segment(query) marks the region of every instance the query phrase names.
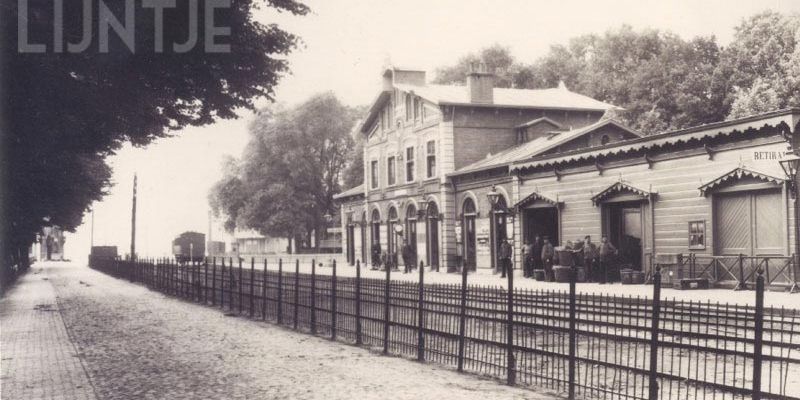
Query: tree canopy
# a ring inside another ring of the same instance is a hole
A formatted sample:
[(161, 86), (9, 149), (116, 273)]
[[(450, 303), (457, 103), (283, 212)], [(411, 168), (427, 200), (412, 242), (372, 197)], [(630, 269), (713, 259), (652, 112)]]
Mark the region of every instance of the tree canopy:
[(499, 87), (538, 88), (556, 87), (562, 80), (570, 90), (620, 106), (627, 110), (616, 116), (633, 127), (650, 134), (793, 106), (800, 106), (800, 45), (800, 16), (782, 14), (768, 11), (751, 16), (735, 27), (734, 41), (727, 47), (721, 47), (714, 37), (697, 37), (687, 40), (668, 32), (650, 29), (637, 31), (627, 25), (599, 34), (583, 35), (572, 39), (565, 45), (553, 45), (544, 56), (526, 63), (516, 59), (506, 47), (495, 45), (461, 58), (454, 66), (438, 68), (435, 83), (463, 83), (470, 64), (479, 60), (496, 71)]
[[(208, 52), (204, 19), (206, 2), (177, 1), (176, 6), (163, 11), (164, 42), (157, 42), (157, 18), (153, 10), (136, 1), (133, 11), (126, 7), (133, 3), (120, 0), (90, 1), (91, 10), (83, 10), (83, 2), (64, 1), (63, 31), (54, 31), (55, 2), (48, 0), (31, 0), (27, 2), (7, 1), (0, 4), (2, 37), (2, 138), (0, 160), (0, 180), (2, 184), (0, 245), (3, 264), (8, 264), (11, 254), (28, 247), (43, 226), (57, 225), (68, 231), (75, 229), (92, 202), (101, 199), (108, 186), (111, 172), (104, 160), (127, 142), (142, 147), (157, 138), (168, 136), (187, 126), (205, 125), (220, 119), (235, 118), (237, 109), (253, 108), (256, 97), (272, 98), (273, 88), (289, 68), (286, 57), (296, 46), (298, 38), (275, 25), (263, 25), (252, 18), (253, 9), (264, 7), (301, 16), (309, 12), (305, 4), (292, 0), (233, 0), (230, 7), (210, 10), (216, 27), (230, 27), (230, 33), (214, 39), (229, 47), (229, 51)], [(102, 11), (106, 7), (119, 22), (135, 30), (135, 40), (128, 44), (111, 30), (107, 52), (97, 31)], [(44, 45), (44, 52), (23, 52), (18, 46), (18, 32), (26, 32), (28, 43)], [(190, 41), (193, 28), (198, 34), (195, 47), (179, 49), (172, 46)], [(84, 39), (84, 28), (90, 33), (86, 48), (74, 49)], [(27, 16), (24, 27), (18, 30), (17, 15)], [(91, 26), (82, 24), (84, 12), (90, 12)], [(192, 4), (199, 4), (199, 10), (193, 15)], [(25, 10), (17, 9), (20, 4), (28, 4)], [(130, 25), (127, 16), (135, 11)]]
[(341, 191), (342, 176), (355, 143), (350, 135), (358, 111), (344, 105), (331, 93), (321, 93), (292, 108), (273, 107), (261, 110), (249, 128), (251, 137), (240, 160), (226, 160), (225, 176), (209, 192), (209, 202), (215, 214), (224, 216), (226, 229), (253, 229), (264, 235), (287, 238), (309, 243), (312, 236), (318, 240), (325, 224), (324, 215), (337, 215), (333, 202), (333, 195)]

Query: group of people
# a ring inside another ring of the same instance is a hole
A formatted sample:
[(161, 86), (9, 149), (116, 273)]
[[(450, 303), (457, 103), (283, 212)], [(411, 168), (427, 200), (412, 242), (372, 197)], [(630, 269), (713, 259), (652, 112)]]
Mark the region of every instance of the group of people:
[[(534, 270), (543, 270), (545, 281), (554, 281), (553, 265), (557, 263), (561, 265), (574, 266), (581, 266), (585, 268), (587, 280), (604, 284), (609, 281), (610, 264), (618, 251), (609, 241), (607, 237), (603, 236), (599, 245), (592, 242), (591, 236), (587, 235), (583, 239), (575, 242), (567, 241), (563, 249), (571, 255), (570, 260), (557, 260), (556, 249), (550, 241), (548, 236), (536, 236), (533, 242), (526, 240), (523, 249), (524, 276), (530, 278), (534, 277)], [(509, 266), (511, 256), (510, 245), (506, 239), (501, 246), (500, 258), (508, 254)], [(507, 244), (509, 252), (505, 253), (503, 249)], [(507, 273), (504, 267), (503, 276)]]
[[(388, 268), (395, 270), (399, 270), (398, 260), (396, 251), (391, 253), (381, 249), (380, 243), (373, 243), (371, 253), (371, 265), (373, 270)], [(409, 273), (412, 269), (416, 268), (416, 252), (413, 246), (405, 240), (400, 248), (400, 251), (405, 268), (404, 269), (404, 273)]]

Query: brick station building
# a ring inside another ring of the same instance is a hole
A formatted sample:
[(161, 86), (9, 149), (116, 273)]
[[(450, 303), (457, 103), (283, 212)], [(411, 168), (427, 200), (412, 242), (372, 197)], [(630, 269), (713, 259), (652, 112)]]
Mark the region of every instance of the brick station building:
[[(383, 74), (383, 87), (358, 129), (367, 139), (364, 157), (365, 183), (335, 196), (341, 205), (344, 251), (350, 263), (360, 260), (369, 264), (372, 245), (379, 244), (381, 249), (396, 253), (404, 240), (409, 241), (424, 264), (453, 270), (461, 265), (484, 270), (494, 268), (496, 248), (501, 239), (508, 236), (515, 248), (515, 266), (520, 266), (523, 240), (546, 234), (557, 245), (591, 235), (597, 243), (602, 234), (624, 249), (621, 260), (635, 269), (650, 272), (655, 254), (744, 255), (788, 256), (795, 252), (793, 204), (786, 175), (778, 162), (786, 157), (789, 139), (800, 130), (800, 110), (792, 109), (646, 136), (602, 115), (615, 107), (573, 92), (564, 87), (536, 90), (494, 88), (493, 75), (479, 68), (468, 75), (466, 86), (428, 85), (423, 72), (389, 67)], [(491, 190), (501, 195), (493, 212), (487, 195)]]

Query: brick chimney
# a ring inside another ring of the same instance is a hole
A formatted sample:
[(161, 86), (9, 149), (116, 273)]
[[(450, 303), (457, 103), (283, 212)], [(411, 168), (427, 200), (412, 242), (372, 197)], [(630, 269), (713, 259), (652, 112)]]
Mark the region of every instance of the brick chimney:
[(495, 75), (491, 72), (489, 72), (485, 63), (472, 63), (470, 66), (470, 70), (467, 75), (467, 87), (470, 103), (476, 103), (489, 104), (493, 103), (493, 92)]

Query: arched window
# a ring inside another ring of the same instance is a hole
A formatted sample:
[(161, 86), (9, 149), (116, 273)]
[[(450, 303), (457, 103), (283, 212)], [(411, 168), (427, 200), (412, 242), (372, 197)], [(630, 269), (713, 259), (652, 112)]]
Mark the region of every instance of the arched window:
[(428, 205), (426, 213), (427, 215), (426, 227), (427, 249), (427, 263), (438, 271), (439, 263), (439, 240), (438, 236), (439, 230), (439, 212), (438, 207), (435, 202), (431, 201)]
[(477, 265), (476, 260), (476, 229), (475, 225), (476, 217), (476, 207), (472, 198), (467, 198), (464, 202), (462, 210), (463, 216), (462, 229), (464, 252), (464, 265), (470, 270), (475, 270)]
[(610, 141), (610, 137), (607, 135), (603, 135), (601, 138), (601, 144), (604, 145), (608, 144)]

